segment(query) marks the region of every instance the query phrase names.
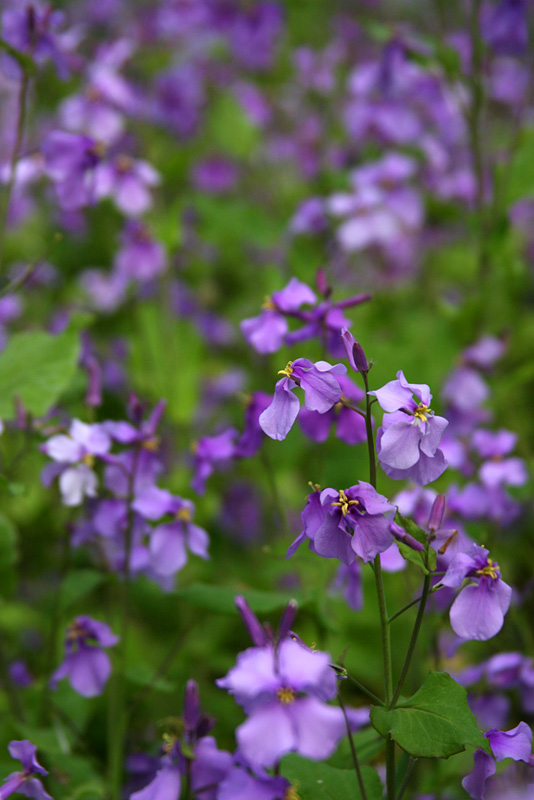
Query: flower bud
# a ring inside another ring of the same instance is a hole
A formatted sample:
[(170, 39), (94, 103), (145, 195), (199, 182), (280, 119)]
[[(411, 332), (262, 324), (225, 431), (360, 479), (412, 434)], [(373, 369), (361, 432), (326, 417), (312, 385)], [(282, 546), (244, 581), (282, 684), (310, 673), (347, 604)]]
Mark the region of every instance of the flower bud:
[(234, 601), (239, 612), (255, 646), (260, 647), (268, 643), (269, 639), (266, 632), (255, 615), (252, 611), (246, 600), (243, 596), (236, 596)]
[(434, 502), (429, 516), (428, 527), (429, 531), (434, 533), (441, 528), (445, 511), (446, 503), (445, 496), (439, 493)]
[(363, 349), (359, 343), (354, 338), (348, 329), (349, 328), (343, 327), (341, 333), (342, 338), (346, 350), (349, 363), (353, 370), (357, 372), (367, 373), (369, 370), (369, 366)]

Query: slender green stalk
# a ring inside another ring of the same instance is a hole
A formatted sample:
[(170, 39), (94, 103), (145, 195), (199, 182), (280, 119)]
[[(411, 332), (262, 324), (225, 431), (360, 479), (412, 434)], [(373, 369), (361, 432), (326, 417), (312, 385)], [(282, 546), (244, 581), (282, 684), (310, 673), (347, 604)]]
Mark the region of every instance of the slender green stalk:
[(385, 703), (371, 691), (368, 689), (355, 678), (347, 672), (345, 670), (345, 674), (348, 680), (349, 680), (357, 686), (357, 688), (376, 704), (380, 706), (385, 706)]
[(417, 759), (412, 759), (409, 764), (407, 769), (403, 780), (396, 798), (396, 800), (402, 800), (402, 798), (411, 778)]
[(391, 701), (389, 707), (393, 708), (399, 697), (409, 670), (411, 662), (419, 634), (424, 614), (429, 593), (432, 575), (426, 574), (425, 578), (419, 607), (402, 671), (395, 692)]
[[(392, 659), (391, 650), (391, 640), (389, 622), (381, 566), (380, 553), (374, 559), (374, 571), (380, 617), (383, 661), (385, 703), (389, 707), (393, 693)], [(374, 439), (372, 423), (371, 408), (372, 401), (368, 394), (369, 390), (368, 376), (366, 372), (361, 372), (364, 383), (366, 394), (366, 419), (365, 417), (369, 459), (370, 483), (376, 490), (376, 461)], [(386, 773), (387, 795), (388, 800), (395, 800), (395, 743), (389, 736), (386, 740)]]
[[(390, 617), (389, 618), (389, 623), (393, 622), (397, 618), (412, 607), (420, 602), (423, 598), (423, 593), (421, 595), (402, 608), (397, 612)], [(443, 588), (443, 585), (438, 585), (429, 590), (428, 595), (432, 594), (438, 591)], [(436, 573), (432, 573), (432, 577), (436, 577)]]
[(17, 122), (16, 121), (15, 140), (10, 159), (9, 176), (0, 210), (0, 273), (2, 268), (3, 248), (5, 236), (11, 196), (15, 182), (17, 161), (19, 157), (23, 139), (26, 117), (27, 96), (29, 85), (29, 78), (26, 72), (23, 71), (18, 97)]
[(368, 800), (359, 762), (350, 725), (345, 706), (342, 700), (340, 692), (337, 698), (344, 717), (345, 723), (355, 771), (361, 795), (364, 800)]

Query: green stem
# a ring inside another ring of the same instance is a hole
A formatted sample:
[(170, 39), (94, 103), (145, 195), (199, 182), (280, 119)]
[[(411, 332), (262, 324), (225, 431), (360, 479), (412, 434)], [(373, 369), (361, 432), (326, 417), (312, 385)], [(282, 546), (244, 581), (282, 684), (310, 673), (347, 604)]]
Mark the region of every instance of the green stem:
[[(394, 614), (389, 618), (389, 623), (393, 622), (397, 618), (412, 607), (420, 602), (423, 598), (423, 593), (421, 595)], [(445, 587), (441, 584), (434, 587), (429, 590), (428, 595), (432, 594)], [(432, 577), (436, 577), (436, 573), (432, 573)]]
[(370, 411), (372, 401), (368, 394), (369, 390), (368, 376), (366, 372), (361, 373), (365, 385), (366, 397), (366, 412), (365, 419), (367, 439), (369, 459), (370, 479), (371, 484), (376, 490), (376, 461), (372, 423), (372, 417)]
[(403, 780), (396, 798), (396, 800), (402, 800), (402, 798), (411, 778), (417, 759), (412, 759), (407, 769)]
[(359, 690), (375, 703), (380, 706), (385, 706), (384, 700), (383, 701), (351, 675), (350, 675), (346, 670), (344, 674), (345, 674), (348, 680), (355, 684)]
[(363, 800), (368, 800), (358, 758), (350, 725), (345, 706), (342, 700), (340, 692), (338, 694), (338, 701), (344, 717), (350, 749), (360, 791)]
[(424, 614), (429, 593), (432, 576), (428, 573), (425, 577), (421, 599), (404, 664), (396, 689), (389, 707), (393, 709), (399, 697), (408, 673), (420, 630)]
[(22, 77), (18, 97), (18, 103), (17, 118), (14, 147), (11, 154), (9, 178), (6, 187), (3, 200), (0, 211), (0, 273), (2, 268), (3, 247), (4, 242), (11, 196), (15, 182), (16, 172), (16, 168), (23, 140), (26, 115), (27, 96), (29, 84), (29, 77), (24, 70)]

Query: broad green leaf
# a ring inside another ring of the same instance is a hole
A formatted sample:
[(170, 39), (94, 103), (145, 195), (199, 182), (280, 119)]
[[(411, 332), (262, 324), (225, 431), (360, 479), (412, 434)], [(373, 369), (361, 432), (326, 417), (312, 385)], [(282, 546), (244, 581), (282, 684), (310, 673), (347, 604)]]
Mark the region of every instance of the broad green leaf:
[(53, 335), (40, 331), (17, 333), (10, 338), (6, 348), (0, 355), (0, 419), (13, 418), (15, 410), (14, 402), (18, 397), (27, 411), (36, 416), (43, 416), (59, 398), (69, 385), (74, 375), (80, 347), (78, 326), (75, 328), (69, 327), (64, 333)]
[(302, 601), (298, 593), (289, 594), (249, 589), (244, 590), (230, 587), (221, 587), (199, 584), (179, 590), (174, 594), (194, 606), (219, 613), (228, 614), (236, 613), (235, 599), (236, 595), (243, 595), (255, 613), (267, 613), (284, 608), (290, 599), (295, 598), (302, 606)]
[[(282, 760), (281, 774), (289, 780), (301, 800), (356, 800), (361, 800), (362, 796), (359, 787), (355, 770), (337, 769), (322, 763), (312, 762), (291, 754)], [(362, 766), (361, 771), (368, 800), (382, 800), (382, 785), (379, 777), (375, 770), (368, 766)]]
[(71, 572), (67, 575), (61, 587), (60, 607), (64, 610), (66, 609), (88, 594), (103, 582), (104, 578), (103, 574), (95, 570), (87, 569), (79, 569)]
[(414, 757), (445, 758), (465, 750), (466, 746), (480, 747), (489, 752), (488, 741), (478, 728), (475, 718), (468, 705), (466, 689), (458, 684), (446, 673), (430, 672), (423, 685), (411, 698), (399, 702), (396, 708), (391, 710), (380, 707), (371, 707), (371, 721), (376, 730), (385, 737), (389, 734), (404, 750)]

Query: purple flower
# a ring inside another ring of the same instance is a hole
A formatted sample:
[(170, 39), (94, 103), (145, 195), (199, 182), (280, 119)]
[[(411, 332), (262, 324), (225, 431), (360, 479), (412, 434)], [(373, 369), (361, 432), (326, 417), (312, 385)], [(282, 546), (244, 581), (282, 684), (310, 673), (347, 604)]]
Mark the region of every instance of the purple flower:
[(497, 54), (519, 57), (526, 52), (528, 45), (528, 38), (527, 5), (526, 0), (501, 0), (498, 4), (487, 9), (488, 12), (482, 22), (482, 31), (484, 38)]
[(217, 685), (228, 690), (244, 708), (249, 718), (237, 729), (236, 735), (240, 751), (254, 768), (273, 767), (283, 755), (293, 751), (313, 760), (323, 760), (331, 755), (346, 730), (342, 710), (326, 705), (325, 701), (333, 698), (337, 690), (336, 673), (330, 665), (330, 656), (326, 653), (308, 650), (292, 639), (283, 639), (277, 648), (271, 643), (249, 649), (239, 655), (237, 663), (224, 678), (218, 680)]
[(443, 472), (447, 465), (442, 452), (438, 448), (441, 437), (448, 424), (447, 420), (434, 414), (430, 407), (432, 397), (428, 386), (423, 384), (411, 384), (407, 382), (403, 372), (399, 370), (396, 380), (388, 383), (380, 389), (368, 393), (376, 397), (381, 407), (386, 413), (383, 418), (383, 427), (377, 431), (377, 452), (381, 465), (388, 476), (398, 480), (410, 478), (419, 485), (425, 485), (437, 479)]
[(239, 176), (239, 172), (235, 164), (227, 158), (213, 156), (202, 161), (196, 163), (192, 171), (192, 181), (196, 189), (200, 191), (212, 194), (223, 194), (229, 192), (236, 186)]
[[(76, 36), (68, 32), (63, 33), (58, 32), (64, 22), (64, 13), (59, 10), (53, 10), (49, 4), (43, 4), (34, 0), (31, 2), (16, 2), (2, 12), (1, 25), (3, 38), (14, 48), (29, 54), (37, 64), (42, 64), (49, 59), (53, 61), (59, 76), (64, 79), (68, 76), (69, 58), (68, 50), (76, 43)], [(10, 57), (4, 56), (3, 63), (9, 76), (17, 77), (20, 72), (19, 66)]]
[(236, 59), (248, 69), (263, 71), (267, 70), (271, 64), (277, 40), (283, 29), (283, 13), (281, 5), (275, 2), (261, 0), (246, 8), (240, 8), (234, 19), (229, 31), (229, 38), (233, 53)]
[(304, 304), (313, 304), (317, 301), (315, 294), (310, 287), (293, 277), (284, 289), (273, 293), (265, 302), (262, 313), (257, 317), (243, 320), (240, 325), (241, 330), (248, 344), (262, 354), (273, 353), (280, 349), (284, 342), (289, 329), (285, 315), (294, 315)]
[(390, 521), (384, 514), (394, 514), (394, 507), (368, 483), (361, 481), (348, 489), (339, 491), (329, 488), (311, 494), (302, 513), (303, 531), (287, 551), (289, 558), (306, 538), (311, 540), (310, 548), (317, 554), (327, 558), (337, 558), (347, 565), (351, 565), (358, 555), (365, 563), (371, 560), (379, 553), (386, 551), (393, 543), (393, 535), (390, 530)]
[(524, 461), (517, 457), (503, 458), (514, 449), (517, 439), (517, 435), (507, 430), (502, 429), (496, 432), (485, 430), (478, 430), (473, 434), (472, 443), (474, 448), (482, 458), (491, 460), (485, 462), (480, 469), (480, 477), (483, 484), (490, 489), (503, 485), (518, 486), (524, 485), (528, 479), (528, 475)]
[(65, 643), (65, 658), (52, 676), (50, 681), (51, 687), (55, 688), (58, 682), (67, 677), (73, 689), (84, 697), (90, 697), (100, 695), (111, 673), (111, 663), (109, 658), (102, 648), (113, 647), (120, 639), (112, 633), (108, 625), (87, 616), (78, 616), (68, 628)]
[(342, 391), (341, 401), (330, 410), (322, 414), (316, 411), (311, 411), (304, 407), (300, 409), (298, 416), (299, 425), (307, 437), (316, 442), (323, 442), (327, 440), (332, 425), (336, 425), (336, 437), (348, 444), (358, 444), (366, 440), (365, 419), (359, 414), (346, 406), (343, 401), (347, 401), (353, 404), (360, 402), (365, 396), (364, 392), (358, 387), (346, 376), (338, 375), (337, 379)]
[(160, 183), (160, 177), (158, 173), (148, 162), (134, 159), (127, 155), (121, 153), (111, 162), (101, 163), (97, 168), (95, 175), (95, 194), (97, 199), (112, 197), (118, 209), (124, 214), (131, 217), (137, 217), (146, 212), (152, 205), (152, 199), (149, 188), (156, 186)]
[(70, 427), (68, 435), (60, 434), (52, 437), (40, 448), (60, 466), (56, 474), (60, 474), (59, 483), (63, 503), (68, 506), (80, 505), (85, 496), (92, 497), (96, 496), (97, 486), (97, 477), (93, 470), (96, 458), (107, 454), (111, 446), (111, 440), (103, 425), (96, 424), (90, 425), (74, 419)]
[(328, 226), (328, 221), (326, 213), (326, 208), (324, 199), (319, 197), (311, 197), (302, 202), (297, 209), (290, 223), (290, 231), (295, 234), (311, 234), (322, 233)]
[(340, 385), (335, 376), (346, 374), (346, 367), (341, 364), (332, 365), (325, 361), (319, 361), (314, 364), (307, 359), (300, 358), (292, 362), (289, 362), (284, 370), (278, 372), (286, 376), (277, 382), (272, 403), (260, 416), (259, 421), (262, 428), (269, 437), (280, 441), (284, 439), (291, 428), (298, 414), (300, 405), (297, 397), (292, 392), (298, 385), (303, 389), (305, 397), (305, 405), (308, 410), (324, 413), (328, 411), (340, 401), (342, 393)]
[(227, 464), (235, 455), (235, 440), (238, 435), (237, 429), (230, 428), (215, 436), (204, 436), (193, 447), (195, 474), (190, 486), (199, 494), (204, 494), (206, 480), (210, 477), (216, 467), (220, 467)]
[(133, 280), (145, 283), (160, 275), (166, 269), (166, 258), (165, 251), (161, 243), (151, 237), (149, 230), (142, 222), (130, 220), (125, 226), (121, 239), (121, 246), (114, 260), (114, 268), (122, 279)]
[(274, 777), (264, 771), (259, 774), (254, 774), (246, 769), (244, 765), (236, 765), (220, 784), (217, 800), (263, 800), (278, 800), (292, 797), (289, 793), (290, 785), (287, 779), (280, 776)]
[(45, 139), (42, 146), (42, 151), (45, 161), (45, 171), (54, 183), (60, 206), (65, 211), (74, 211), (93, 204), (96, 199), (96, 172), (104, 154), (103, 147), (90, 137), (61, 131), (53, 131)]
[(11, 756), (21, 761), (23, 771), (13, 773), (6, 778), (4, 785), (0, 787), (0, 800), (4, 800), (15, 793), (23, 794), (36, 800), (53, 800), (44, 788), (40, 780), (34, 776), (38, 774), (43, 776), (49, 773), (38, 762), (36, 758), (36, 748), (29, 740), (14, 740), (9, 743), (8, 749)]
[(195, 554), (205, 559), (209, 558), (207, 550), (209, 539), (207, 532), (193, 523), (194, 503), (172, 495), (167, 491), (152, 485), (138, 494), (131, 507), (144, 518), (155, 521), (167, 515), (172, 517), (171, 521), (161, 523), (153, 529), (149, 545), (152, 567), (156, 573), (165, 576), (171, 575), (179, 571), (185, 564), (187, 560), (186, 546)]
[(256, 454), (264, 440), (264, 433), (259, 423), (259, 417), (270, 404), (272, 398), (264, 392), (253, 392), (247, 402), (245, 413), (245, 427), (235, 447), (235, 457), (240, 458), (251, 458)]
[(484, 735), (490, 742), (493, 757), (478, 748), (474, 755), (474, 769), (467, 777), (462, 780), (462, 786), (474, 800), (485, 800), (486, 782), (496, 771), (496, 762), (500, 762), (507, 758), (528, 763), (531, 756), (532, 729), (524, 722), (520, 722), (518, 726), (508, 731), (502, 731), (495, 729), (487, 731)]
[(501, 578), (498, 564), (488, 558), (489, 550), (474, 543), (468, 552), (457, 554), (452, 560), (441, 582), (445, 586), (456, 588), (460, 587), (465, 579), (469, 578), (473, 582), (463, 588), (455, 600), (450, 610), (451, 625), (455, 633), (462, 638), (484, 641), (496, 635), (502, 627), (505, 615), (510, 605), (512, 590)]
[(186, 62), (160, 75), (156, 85), (156, 105), (154, 113), (157, 120), (168, 126), (181, 138), (186, 138), (193, 135), (200, 122), (201, 114), (205, 99), (205, 91), (203, 78), (199, 69), (196, 65), (190, 62)]

